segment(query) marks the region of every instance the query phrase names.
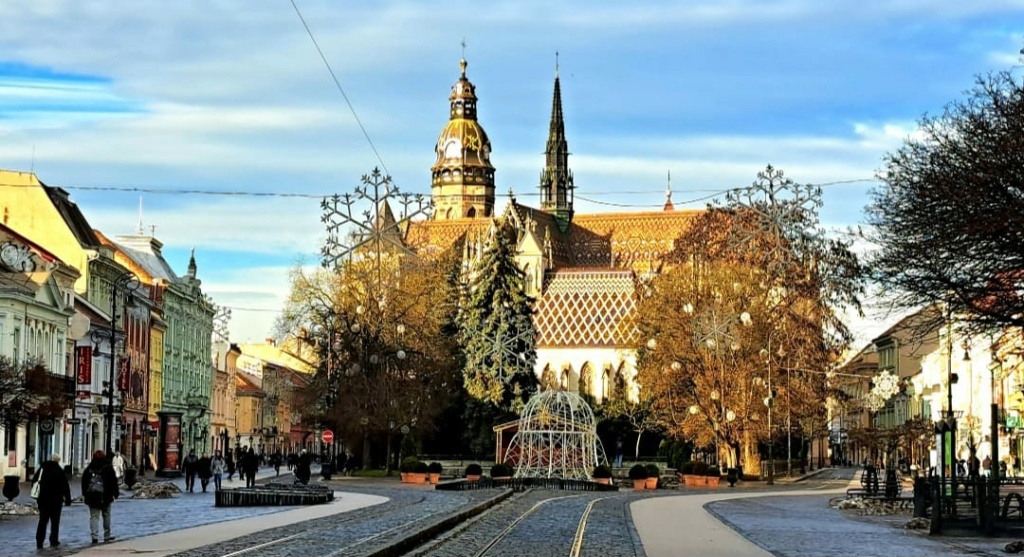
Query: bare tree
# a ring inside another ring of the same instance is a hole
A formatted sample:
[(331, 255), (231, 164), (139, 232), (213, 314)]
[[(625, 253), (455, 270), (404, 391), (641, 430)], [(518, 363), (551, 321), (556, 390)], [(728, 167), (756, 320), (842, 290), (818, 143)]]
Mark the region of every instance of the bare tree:
[(940, 116), (925, 116), (920, 122), (920, 134), (906, 140), (899, 150), (886, 156), (884, 171), (879, 176), (884, 185), (873, 192), (873, 200), (867, 211), (867, 221), (873, 228), (864, 234), (879, 247), (869, 259), (870, 276), (882, 284), (896, 308), (915, 308), (940, 302), (974, 331), (1024, 326), (1024, 98), (1024, 88), (1008, 71), (977, 78), (976, 84), (964, 99), (951, 102)]

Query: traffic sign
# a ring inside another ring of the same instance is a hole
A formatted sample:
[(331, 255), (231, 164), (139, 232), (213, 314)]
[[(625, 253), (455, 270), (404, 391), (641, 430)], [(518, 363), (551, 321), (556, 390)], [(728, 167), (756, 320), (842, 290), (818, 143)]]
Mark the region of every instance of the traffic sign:
[(323, 431), (321, 436), (322, 442), (327, 443), (332, 443), (334, 439), (334, 435), (332, 429)]

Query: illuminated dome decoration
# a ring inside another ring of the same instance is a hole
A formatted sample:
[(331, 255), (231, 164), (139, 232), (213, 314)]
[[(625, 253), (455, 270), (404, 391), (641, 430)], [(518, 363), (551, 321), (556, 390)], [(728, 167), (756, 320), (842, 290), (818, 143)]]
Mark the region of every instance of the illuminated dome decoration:
[(491, 144), (484, 130), (477, 121), (475, 86), (466, 77), (467, 61), (460, 60), (461, 76), (453, 86), (450, 98), (450, 120), (440, 133), (435, 149), (437, 157), (432, 169), (432, 194), (435, 204), (434, 216), (439, 220), (493, 216), (494, 198), (494, 168), (490, 162)]
[(589, 405), (578, 394), (557, 390), (547, 390), (532, 397), (525, 407), (519, 422), (518, 431), (511, 441), (507, 454), (509, 459), (515, 462), (515, 477), (557, 478), (587, 480), (594, 467), (607, 462), (602, 445), (596, 433), (596, 421)]

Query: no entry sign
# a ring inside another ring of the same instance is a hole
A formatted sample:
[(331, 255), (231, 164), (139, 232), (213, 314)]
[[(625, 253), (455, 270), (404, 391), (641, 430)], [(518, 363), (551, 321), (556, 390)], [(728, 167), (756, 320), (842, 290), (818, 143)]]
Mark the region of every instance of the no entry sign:
[(332, 430), (326, 430), (322, 432), (322, 442), (327, 443), (332, 443), (334, 439), (334, 435)]

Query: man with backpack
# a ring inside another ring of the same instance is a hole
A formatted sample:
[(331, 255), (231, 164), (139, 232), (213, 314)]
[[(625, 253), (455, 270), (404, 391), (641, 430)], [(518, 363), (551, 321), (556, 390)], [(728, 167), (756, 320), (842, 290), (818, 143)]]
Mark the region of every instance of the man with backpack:
[(89, 507), (90, 515), (90, 531), (93, 545), (99, 542), (99, 523), (101, 515), (103, 520), (103, 542), (113, 541), (116, 537), (111, 534), (111, 506), (113, 501), (119, 497), (119, 491), (118, 480), (113, 469), (102, 450), (96, 450), (82, 477), (82, 491), (85, 504)]

